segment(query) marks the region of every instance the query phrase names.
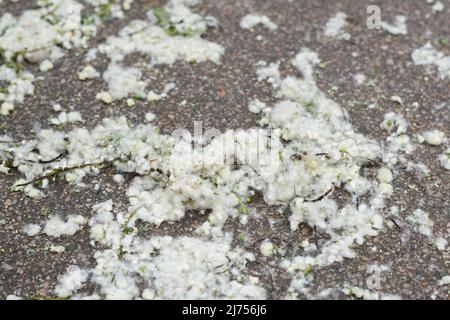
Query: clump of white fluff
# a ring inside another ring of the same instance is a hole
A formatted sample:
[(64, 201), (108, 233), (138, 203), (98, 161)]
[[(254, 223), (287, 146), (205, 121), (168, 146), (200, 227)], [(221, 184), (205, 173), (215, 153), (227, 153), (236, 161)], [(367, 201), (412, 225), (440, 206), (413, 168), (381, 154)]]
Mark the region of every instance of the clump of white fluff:
[(430, 145), (437, 146), (447, 142), (447, 137), (446, 139), (445, 133), (437, 129), (432, 129), (434, 130), (425, 131), (417, 135), (417, 138), (420, 143), (424, 143), (424, 142)]
[(65, 274), (59, 277), (58, 278), (58, 282), (54, 290), (57, 296), (63, 298), (70, 297), (73, 293), (82, 288), (83, 285), (87, 280), (89, 276), (89, 272), (85, 270), (81, 269), (77, 266), (70, 266)]
[(268, 106), (263, 102), (257, 99), (255, 99), (250, 102), (248, 107), (250, 112), (255, 113), (255, 114), (259, 113)]
[(448, 148), (439, 158), (440, 163), (442, 167), (448, 170), (450, 170), (450, 148)]
[(352, 36), (350, 34), (343, 31), (344, 27), (346, 26), (347, 22), (346, 23), (347, 16), (346, 14), (342, 12), (338, 12), (337, 14), (328, 20), (325, 26), (325, 30), (324, 32), (325, 36), (332, 38), (339, 39), (349, 40)]
[[(257, 284), (257, 279), (243, 276), (242, 269), (253, 257), (239, 248), (231, 248), (231, 238), (222, 228), (229, 218), (239, 218), (254, 212), (247, 200), (256, 189), (267, 204), (289, 206), (292, 212), (290, 219), (292, 231), (302, 222), (321, 230), (329, 238), (321, 246), (282, 262), (281, 267), (293, 275), (293, 290), (303, 288), (304, 273), (314, 267), (323, 267), (356, 255), (354, 247), (363, 243), (366, 237), (376, 236), (383, 225), (383, 218), (379, 213), (390, 194), (385, 187), (393, 180), (387, 171), (380, 172), (379, 179), (361, 176), (363, 161), (375, 161), (383, 156), (382, 146), (354, 131), (341, 107), (318, 88), (314, 80), (314, 66), (321, 62), (316, 53), (304, 47), (292, 62), (304, 77), (281, 76), (278, 63), (259, 64), (258, 79), (268, 81), (275, 90), (276, 104), (267, 111), (267, 127), (218, 133), (212, 141), (205, 141), (202, 148), (194, 148), (188, 133), (180, 139), (161, 134), (151, 124), (130, 126), (126, 118), (106, 119), (92, 129), (78, 128), (66, 133), (49, 130), (40, 132), (37, 138), (17, 147), (11, 147), (7, 154), (20, 168), (20, 172), (29, 180), (61, 168), (77, 168), (65, 172), (66, 181), (81, 184), (85, 175), (99, 173), (98, 164), (109, 163), (119, 172), (137, 172), (127, 192), (129, 207), (115, 212), (112, 200), (93, 207), (95, 214), (89, 221), (91, 239), (107, 247), (95, 254), (97, 264), (92, 273), (92, 282), (98, 285), (100, 294), (107, 298), (237, 298), (263, 298), (266, 292)], [(185, 217), (186, 209), (209, 214), (206, 220), (195, 231), (201, 238), (153, 238), (146, 240), (139, 236), (137, 223), (141, 221), (156, 225), (169, 221), (177, 221)], [(76, 232), (85, 221), (51, 217), (50, 233), (57, 234)], [(329, 196), (339, 186), (356, 198), (367, 198), (367, 203), (340, 205)], [(397, 124), (390, 130), (400, 137), (406, 130), (398, 117), (392, 117)], [(63, 158), (47, 164), (35, 160), (52, 159), (62, 154)], [(142, 294), (137, 286), (143, 281), (149, 285)], [(248, 165), (235, 166), (236, 162)]]
[(305, 79), (312, 79), (312, 78), (314, 74), (314, 67), (322, 61), (320, 59), (316, 53), (307, 48), (303, 48), (296, 56), (293, 61), (292, 63), (303, 75)]
[[(225, 50), (221, 45), (205, 40), (200, 36), (211, 26), (215, 26), (218, 22), (212, 17), (204, 17), (192, 11), (191, 7), (198, 3), (197, 1), (171, 0), (164, 7), (165, 12), (169, 17), (172, 29), (175, 33), (170, 35), (159, 23), (153, 9), (148, 12), (146, 20), (133, 20), (119, 32), (118, 36), (111, 36), (107, 38), (106, 42), (99, 45), (98, 51), (106, 55), (112, 61), (103, 75), (103, 79), (108, 83), (109, 91), (98, 93), (97, 98), (108, 104), (117, 99), (125, 98), (131, 95), (141, 98), (146, 98), (150, 101), (155, 101), (163, 98), (171, 88), (159, 95), (146, 90), (147, 83), (141, 79), (142, 71), (137, 67), (126, 67), (121, 64), (126, 56), (133, 53), (140, 53), (151, 57), (151, 64), (172, 64), (178, 60), (196, 63), (207, 61), (218, 63)], [(81, 78), (86, 78), (88, 73), (81, 72)]]
[[(141, 294), (137, 287), (138, 282), (144, 281), (147, 286), (142, 293), (142, 298), (147, 299), (265, 299), (265, 291), (252, 278), (248, 278), (242, 275), (241, 271), (245, 266), (247, 260), (254, 260), (253, 255), (246, 253), (239, 249), (232, 250), (228, 240), (219, 240), (209, 241), (187, 237), (174, 238), (170, 237), (157, 237), (147, 240), (130, 237), (119, 237), (120, 248), (127, 252), (121, 259), (118, 253), (111, 250), (100, 251), (96, 253), (97, 265), (92, 272), (93, 282), (100, 286), (100, 292), (108, 299), (126, 299), (139, 298)], [(116, 222), (110, 221), (107, 225), (114, 226)], [(115, 274), (112, 280), (110, 274)]]
[[(6, 61), (23, 67), (25, 61), (31, 63), (39, 63), (41, 72), (45, 72), (53, 68), (53, 62), (61, 58), (67, 50), (85, 45), (87, 41), (95, 32), (98, 20), (94, 19), (94, 23), (90, 26), (81, 24), (81, 12), (84, 6), (75, 0), (51, 0), (53, 1), (37, 2), (38, 8), (24, 11), (21, 16), (15, 17), (9, 13), (5, 13), (0, 19), (0, 46), (3, 50), (2, 56)], [(0, 66), (0, 81), (7, 81), (7, 93), (2, 93), (0, 97), (1, 105), (0, 113), (7, 116), (14, 108), (14, 103), (22, 103), (26, 95), (32, 95), (34, 91), (33, 81), (35, 77), (28, 70), (21, 71), (8, 67), (8, 63)]]
[(443, 278), (439, 280), (438, 284), (441, 286), (450, 285), (450, 276), (446, 275), (448, 276), (441, 277)]
[(82, 116), (81, 116), (80, 112), (76, 111), (73, 111), (69, 112), (63, 112), (59, 113), (57, 117), (48, 119), (52, 125), (63, 125), (68, 123), (72, 123), (83, 122)]
[(60, 217), (55, 215), (46, 220), (44, 228), (42, 232), (48, 235), (54, 237), (59, 237), (65, 235), (73, 235), (80, 230), (81, 226), (87, 222), (83, 216), (79, 215), (75, 216), (76, 215), (71, 215), (67, 217), (65, 221)]
[(95, 78), (99, 76), (99, 72), (92, 66), (90, 65), (86, 65), (78, 74), (79, 81), (80, 80), (84, 80), (91, 79)]
[(408, 28), (406, 23), (407, 19), (405, 16), (399, 15), (397, 16), (396, 16), (393, 24), (383, 21), (381, 23), (381, 27), (388, 32), (394, 35), (406, 35), (408, 32)]
[(382, 128), (386, 129), (389, 133), (399, 135), (406, 133), (408, 127), (408, 123), (407, 122), (402, 115), (394, 113), (395, 112), (389, 112), (384, 115), (384, 119), (381, 125)]
[(431, 43), (427, 43), (421, 47), (416, 49), (412, 52), (411, 57), (413, 61), (416, 65), (433, 65), (437, 67), (439, 74), (442, 79), (446, 78), (450, 78), (450, 56), (446, 56), (443, 52), (436, 50)]
[(416, 231), (430, 238), (434, 237), (433, 236), (433, 230), (434, 222), (429, 218), (428, 213), (420, 209), (418, 209), (414, 211), (412, 215), (408, 216), (407, 219), (411, 224)]
[(264, 240), (260, 245), (260, 251), (263, 256), (269, 257), (273, 255), (276, 251), (276, 248), (274, 244), (269, 240)]
[(108, 83), (109, 89), (109, 93), (113, 99), (121, 99), (126, 97), (131, 94), (134, 94), (140, 96), (145, 96), (144, 92), (146, 85), (145, 81), (141, 80), (142, 74), (140, 70), (136, 68), (126, 68), (115, 64), (110, 64), (108, 68), (103, 75), (104, 80)]
[(264, 15), (253, 14), (249, 14), (245, 16), (244, 16), (241, 21), (240, 23), (240, 27), (244, 29), (251, 29), (260, 24), (272, 31), (277, 29), (277, 25), (271, 21), (268, 17)]

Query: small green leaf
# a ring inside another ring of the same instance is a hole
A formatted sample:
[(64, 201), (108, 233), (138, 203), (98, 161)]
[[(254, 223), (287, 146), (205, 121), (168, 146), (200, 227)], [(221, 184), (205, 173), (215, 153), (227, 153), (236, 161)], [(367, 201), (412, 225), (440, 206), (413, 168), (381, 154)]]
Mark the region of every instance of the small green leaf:
[(101, 4), (99, 6), (99, 14), (100, 18), (104, 19), (108, 18), (112, 16), (112, 12), (111, 8), (114, 1), (113, 0), (109, 0), (107, 3)]
[(311, 265), (308, 265), (304, 271), (304, 275), (307, 276), (313, 272), (313, 269)]
[(127, 235), (132, 233), (133, 231), (134, 233), (134, 229), (133, 227), (125, 226), (124, 228), (123, 226), (122, 232)]
[(12, 69), (18, 74), (22, 73), (25, 68), (23, 64), (18, 62), (12, 61), (9, 62), (4, 65), (8, 68)]
[(313, 114), (314, 113), (316, 112), (316, 103), (315, 105), (314, 101), (310, 101), (305, 104), (305, 108), (308, 112)]

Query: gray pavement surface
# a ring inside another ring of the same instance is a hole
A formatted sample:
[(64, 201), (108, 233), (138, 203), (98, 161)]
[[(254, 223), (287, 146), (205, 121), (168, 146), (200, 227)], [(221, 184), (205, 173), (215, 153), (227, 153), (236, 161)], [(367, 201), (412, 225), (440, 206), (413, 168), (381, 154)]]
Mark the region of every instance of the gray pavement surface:
[[(378, 126), (387, 111), (400, 112), (410, 123), (410, 135), (425, 130), (439, 128), (450, 138), (450, 80), (439, 79), (436, 69), (428, 75), (426, 68), (415, 66), (410, 57), (412, 51), (430, 41), (438, 50), (450, 55), (450, 46), (440, 39), (450, 39), (450, 1), (444, 0), (445, 10), (435, 15), (425, 0), (393, 1), (340, 0), (336, 1), (278, 0), (216, 0), (204, 2), (199, 11), (214, 16), (220, 21), (220, 28), (209, 32), (205, 37), (222, 45), (226, 51), (219, 66), (210, 62), (194, 65), (179, 61), (171, 66), (162, 65), (146, 70), (145, 77), (152, 80), (152, 87), (159, 91), (170, 80), (177, 86), (168, 99), (154, 103), (140, 102), (131, 109), (122, 101), (106, 106), (94, 98), (97, 93), (107, 88), (101, 78), (86, 82), (77, 81), (77, 73), (84, 65), (84, 49), (76, 49), (55, 64), (55, 68), (47, 73), (45, 81), (36, 81), (35, 96), (30, 97), (9, 116), (0, 118), (0, 134), (9, 134), (18, 139), (32, 138), (35, 125), (49, 126), (47, 119), (53, 115), (52, 106), (56, 102), (80, 111), (87, 127), (92, 127), (103, 118), (124, 115), (134, 123), (142, 123), (145, 113), (151, 111), (157, 115), (156, 124), (167, 134), (180, 127), (192, 130), (194, 121), (203, 121), (203, 128), (249, 128), (257, 125), (258, 116), (250, 113), (247, 107), (248, 102), (255, 98), (271, 103), (273, 90), (267, 84), (255, 82), (255, 64), (260, 60), (281, 62), (283, 73), (293, 73), (287, 62), (304, 46), (317, 52), (326, 66), (318, 71), (316, 76), (319, 86), (348, 111), (351, 122), (358, 132), (381, 141), (387, 134)], [(79, 214), (90, 217), (92, 204), (112, 198), (123, 198), (128, 183), (119, 186), (112, 181), (112, 172), (107, 171), (86, 181), (101, 183), (97, 192), (90, 183), (83, 189), (76, 189), (61, 181), (55, 181), (45, 199), (35, 200), (9, 190), (18, 174), (0, 175), (0, 220), (5, 221), (0, 227), (0, 299), (12, 294), (32, 298), (50, 298), (57, 278), (69, 265), (94, 266), (87, 227), (73, 236), (54, 239), (41, 235), (30, 239), (21, 230), (26, 223), (38, 223), (50, 212), (62, 215)], [(358, 257), (315, 271), (314, 292), (347, 284), (365, 287), (366, 269), (372, 263), (391, 264), (391, 271), (384, 273), (380, 291), (401, 296), (407, 299), (430, 299), (433, 294), (440, 299), (448, 299), (448, 287), (436, 285), (438, 280), (450, 273), (449, 251), (441, 252), (425, 237), (414, 232), (407, 243), (400, 241), (404, 231), (403, 227), (386, 230), (357, 249)], [(406, 215), (419, 207), (428, 212), (435, 223), (435, 235), (446, 236), (450, 231), (450, 173), (438, 165), (437, 159), (443, 148), (418, 145), (411, 159), (427, 164), (431, 170), (429, 178), (403, 170), (395, 180), (395, 193), (390, 202), (405, 209), (398, 222), (401, 227)], [(290, 232), (287, 218), (272, 230), (268, 226), (270, 217), (280, 217), (278, 212), (258, 201), (263, 218), (251, 220), (245, 230), (252, 230), (244, 246), (256, 253), (257, 261), (249, 266), (248, 272), (260, 277), (271, 299), (282, 298), (291, 278), (277, 266), (278, 259), (262, 257), (258, 249), (260, 239), (269, 238), (292, 253), (290, 244), (314, 232), (306, 226), (294, 233)], [(368, 30), (366, 26), (368, 4), (376, 4), (381, 7), (383, 20), (392, 21), (398, 13), (407, 16), (409, 33), (403, 36), (393, 36), (382, 30)], [(147, 235), (193, 235), (193, 230), (207, 218), (190, 211), (183, 220), (174, 225), (166, 223), (158, 228), (147, 226)], [(143, 17), (145, 8), (159, 1), (136, 1), (126, 20), (109, 20), (91, 43), (91, 48), (108, 36), (114, 34), (131, 19)], [(338, 10), (348, 14), (350, 24), (346, 29), (352, 36), (350, 41), (323, 38), (323, 26)], [(279, 27), (275, 33), (260, 27), (253, 32), (242, 30), (239, 26), (240, 19), (249, 12), (258, 12), (269, 16)], [(9, 12), (19, 13), (30, 7), (29, 1), (7, 2), (0, 5), (0, 15)], [(356, 86), (352, 76), (357, 73), (365, 73), (370, 85)], [(66, 246), (66, 252), (56, 254), (44, 249), (51, 244), (60, 244)], [(229, 220), (226, 228), (238, 234), (243, 231), (238, 223)], [(92, 64), (103, 71), (108, 62), (101, 57)], [(403, 106), (389, 100), (392, 95), (403, 97)], [(147, 57), (133, 56), (128, 58), (146, 63)], [(337, 292), (329, 298), (352, 298)], [(265, 38), (261, 43), (254, 39), (259, 33)], [(371, 102), (379, 104), (377, 109), (367, 108)], [(411, 106), (416, 101), (422, 106), (416, 110)], [(447, 102), (447, 107), (436, 109), (441, 102)], [(187, 100), (187, 106), (178, 106), (182, 100)], [(134, 177), (125, 175), (127, 183)], [(345, 195), (333, 194), (337, 197), (345, 199)]]

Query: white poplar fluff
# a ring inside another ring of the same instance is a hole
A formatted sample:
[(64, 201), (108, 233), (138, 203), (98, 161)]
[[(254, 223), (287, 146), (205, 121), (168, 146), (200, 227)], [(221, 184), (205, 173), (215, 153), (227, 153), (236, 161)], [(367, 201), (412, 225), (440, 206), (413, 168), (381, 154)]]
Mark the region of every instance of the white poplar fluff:
[(62, 298), (71, 297), (72, 293), (81, 288), (84, 282), (88, 279), (89, 273), (85, 270), (81, 269), (77, 266), (71, 266), (67, 269), (67, 273), (62, 276), (58, 277), (58, 283), (54, 290), (57, 295)]
[(424, 143), (424, 142), (430, 145), (437, 146), (447, 142), (447, 139), (444, 132), (440, 131), (441, 130), (433, 129), (435, 130), (431, 130), (420, 133), (417, 136), (417, 138), (420, 143)]
[[(253, 254), (236, 245), (232, 234), (224, 231), (224, 224), (232, 218), (244, 224), (256, 210), (248, 199), (257, 192), (266, 204), (286, 208), (291, 230), (296, 231), (302, 223), (313, 227), (325, 236), (322, 244), (316, 246), (310, 238), (300, 244), (303, 249), (298, 255), (284, 258), (280, 266), (293, 276), (287, 296), (303, 293), (310, 298), (309, 285), (313, 280), (312, 270), (356, 256), (355, 246), (363, 244), (366, 238), (376, 236), (383, 226), (383, 207), (393, 192), (393, 182), (396, 164), (406, 163), (409, 168), (426, 168), (407, 160), (413, 148), (407, 133), (408, 124), (402, 116), (391, 112), (386, 114), (381, 125), (389, 134), (386, 143), (376, 142), (356, 132), (348, 121), (344, 109), (319, 89), (314, 80), (315, 68), (321, 61), (317, 53), (303, 47), (291, 62), (297, 72), (284, 78), (279, 71), (280, 62), (258, 62), (255, 80), (267, 82), (273, 89), (276, 102), (269, 106), (256, 99), (249, 104), (250, 112), (262, 112), (261, 127), (242, 130), (227, 130), (200, 148), (193, 148), (189, 135), (179, 139), (162, 133), (151, 123), (132, 125), (123, 117), (102, 120), (93, 128), (78, 127), (66, 132), (51, 129), (37, 130), (34, 139), (18, 142), (9, 137), (2, 137), (0, 147), (1, 172), (6, 174), (11, 166), (16, 168), (23, 177), (16, 181), (14, 189), (34, 198), (44, 197), (53, 177), (60, 176), (71, 184), (83, 188), (86, 175), (99, 175), (106, 164), (114, 169), (113, 181), (126, 187), (127, 206), (117, 205), (112, 199), (93, 205), (91, 217), (72, 214), (64, 218), (54, 215), (42, 223), (42, 232), (53, 237), (73, 235), (88, 223), (91, 244), (95, 247), (95, 266), (91, 268), (72, 266), (59, 278), (54, 293), (62, 298), (110, 299), (263, 299), (268, 296), (259, 279), (246, 273), (246, 263), (255, 260)], [(101, 77), (108, 85), (107, 91), (98, 93), (97, 98), (107, 104), (123, 98), (131, 108), (137, 98), (152, 101), (164, 98), (175, 85), (169, 82), (160, 94), (151, 91), (139, 66), (125, 66), (124, 59), (128, 54), (137, 53), (150, 57), (150, 64), (172, 64), (178, 61), (220, 63), (225, 48), (200, 36), (210, 27), (217, 26), (217, 20), (192, 12), (199, 0), (170, 0), (164, 7), (151, 9), (143, 20), (135, 20), (87, 54), (88, 61), (101, 52), (110, 62)], [(38, 62), (43, 73), (69, 49), (85, 45), (101, 23), (104, 0), (85, 0), (94, 7), (93, 24), (81, 24), (82, 5), (75, 1), (54, 0), (49, 5), (26, 11), (18, 18), (6, 13), (0, 19), (0, 47), (4, 49), (3, 58), (13, 63)], [(1, 65), (0, 80), (8, 83), (7, 93), (0, 93), (1, 113), (7, 114), (32, 91), (34, 76), (28, 71)], [(155, 226), (180, 221), (188, 210), (208, 215), (192, 236), (152, 236), (145, 238), (138, 233), (141, 222)], [(435, 240), (436, 246), (443, 251), (447, 244), (444, 238), (435, 239), (432, 232), (433, 222), (424, 211), (418, 210), (407, 218), (414, 229)], [(447, 72), (447, 57), (428, 48), (412, 55), (417, 64), (436, 64), (444, 77)], [(79, 112), (61, 112), (61, 106), (55, 105), (58, 116), (49, 120), (55, 125), (83, 122)], [(345, 14), (339, 13), (327, 23), (327, 35), (340, 38), (345, 24)], [(246, 29), (261, 23), (272, 31), (278, 27), (265, 16), (249, 15), (240, 22)], [(121, 19), (132, 1), (116, 1), (108, 6), (108, 15)], [(346, 288), (346, 293), (365, 298), (392, 297), (355, 287)], [(406, 34), (405, 18), (398, 18), (395, 25), (383, 25), (392, 34)], [(258, 248), (268, 260), (276, 251), (274, 244), (266, 239)], [(101, 74), (88, 64), (78, 75), (80, 80), (93, 79)], [(330, 195), (339, 187), (353, 198), (343, 205)], [(41, 225), (27, 225), (23, 231), (30, 236), (41, 233)], [(378, 167), (374, 175), (363, 175), (362, 170), (368, 163)], [(88, 296), (84, 289), (85, 282), (95, 284), (94, 292)], [(450, 170), (448, 151), (440, 159), (442, 165)], [(153, 122), (155, 115), (148, 112), (142, 122)], [(125, 185), (125, 173), (133, 173), (131, 184)], [(50, 251), (62, 253), (64, 247), (51, 245)], [(433, 144), (439, 144), (435, 134), (427, 138)], [(47, 14), (56, 19), (51, 23), (41, 18)], [(356, 199), (367, 199), (356, 207)]]
[(79, 81), (80, 80), (84, 80), (91, 79), (95, 78), (99, 76), (99, 72), (93, 67), (90, 65), (88, 65), (82, 69), (78, 74)]
[(448, 275), (446, 276), (445, 276), (441, 279), (439, 280), (438, 284), (441, 286), (450, 285), (450, 276)]
[[(92, 281), (100, 288), (98, 294), (105, 298), (264, 298), (265, 291), (255, 278), (244, 276), (240, 271), (253, 256), (239, 248), (230, 247), (231, 237), (222, 231), (222, 227), (229, 218), (237, 218), (249, 212), (249, 205), (244, 202), (251, 194), (250, 189), (259, 191), (267, 204), (289, 206), (292, 213), (289, 219), (293, 231), (301, 223), (305, 223), (328, 235), (330, 239), (312, 256), (308, 254), (285, 259), (280, 265), (293, 275), (291, 290), (303, 290), (305, 285), (304, 272), (313, 267), (321, 267), (356, 256), (353, 246), (363, 243), (365, 238), (375, 236), (383, 226), (383, 219), (379, 212), (390, 193), (383, 191), (392, 179), (387, 170), (380, 172), (379, 180), (359, 175), (364, 161), (374, 161), (383, 157), (383, 148), (375, 142), (354, 131), (346, 119), (342, 108), (318, 89), (313, 79), (314, 67), (321, 60), (310, 49), (302, 49), (292, 62), (304, 79), (293, 76), (279, 77), (276, 64), (271, 66), (271, 72), (257, 71), (259, 80), (269, 80), (279, 100), (268, 114), (269, 128), (234, 131), (228, 130), (201, 149), (192, 149), (190, 139), (178, 139), (159, 134), (157, 128), (149, 124), (130, 127), (124, 117), (116, 119), (105, 119), (93, 129), (78, 128), (66, 133), (49, 130), (41, 130), (35, 139), (19, 145), (11, 144), (3, 155), (9, 157), (25, 177), (18, 182), (17, 188), (22, 189), (24, 183), (63, 168), (70, 169), (65, 172), (66, 181), (83, 186), (83, 176), (99, 172), (98, 164), (111, 163), (119, 172), (134, 172), (140, 175), (133, 180), (127, 192), (129, 203), (128, 210), (113, 212), (113, 200), (93, 206), (95, 215), (89, 221), (91, 239), (109, 248), (99, 250), (95, 255), (97, 266), (90, 271)], [(209, 218), (197, 230), (198, 238), (157, 237), (146, 241), (137, 235), (136, 221), (142, 221), (157, 225), (167, 221), (177, 221), (183, 218), (187, 209), (198, 210), (210, 209)], [(43, 232), (55, 236), (75, 233), (85, 221), (71, 216), (66, 222), (55, 215), (46, 224)], [(343, 188), (354, 196), (371, 195), (367, 203), (340, 206), (326, 195), (322, 200), (314, 200), (335, 188)], [(396, 117), (391, 117), (398, 123), (394, 133), (403, 134), (405, 125)], [(142, 280), (146, 283), (147, 289), (141, 292), (136, 284)], [(230, 164), (236, 159), (240, 162), (249, 164), (236, 168)], [(215, 268), (223, 268), (223, 273), (217, 273)], [(270, 147), (266, 143), (270, 132)], [(37, 160), (56, 160), (42, 163)]]
[(25, 226), (23, 230), (28, 236), (33, 237), (31, 236), (35, 236), (41, 231), (41, 227), (39, 225), (35, 224), (29, 224)]
[[(102, 0), (47, 0), (45, 1), (36, 1), (37, 9), (25, 10), (21, 15), (16, 17), (9, 13), (3, 14), (0, 18), (0, 56), (7, 62), (0, 66), (0, 81), (7, 81), (6, 93), (0, 93), (0, 115), (6, 116), (13, 110), (15, 105), (23, 103), (26, 96), (34, 94), (34, 75), (26, 68), (30, 64), (37, 63), (41, 72), (46, 72), (53, 68), (54, 62), (64, 56), (68, 50), (87, 45), (89, 39), (96, 34), (98, 28), (102, 23), (102, 15), (107, 15), (113, 18), (124, 18), (123, 9), (130, 6), (132, 1), (128, 0), (110, 2), (106, 3)], [(87, 2), (94, 7), (94, 14), (87, 17), (83, 15), (83, 2)], [(86, 69), (79, 74), (81, 80), (97, 76), (92, 69)]]
[(86, 44), (88, 39), (95, 33), (95, 25), (89, 26), (81, 26), (81, 13), (83, 5), (73, 0), (52, 0), (50, 1), (38, 1), (38, 9), (24, 11), (20, 17), (14, 17), (10, 13), (6, 13), (0, 17), (0, 47), (4, 53), (0, 54), (8, 62), (0, 67), (0, 81), (5, 81), (9, 84), (6, 88), (7, 94), (0, 94), (1, 114), (6, 116), (13, 110), (16, 103), (23, 103), (25, 96), (33, 94), (34, 90), (33, 82), (35, 77), (28, 71), (24, 69), (26, 63), (39, 63), (41, 72), (45, 72), (53, 68), (53, 63), (64, 55), (66, 50)]
[(411, 223), (413, 228), (418, 232), (428, 237), (428, 238), (432, 238), (433, 236), (433, 232), (434, 222), (429, 218), (428, 213), (420, 209), (415, 210), (413, 214), (407, 217), (407, 220)]

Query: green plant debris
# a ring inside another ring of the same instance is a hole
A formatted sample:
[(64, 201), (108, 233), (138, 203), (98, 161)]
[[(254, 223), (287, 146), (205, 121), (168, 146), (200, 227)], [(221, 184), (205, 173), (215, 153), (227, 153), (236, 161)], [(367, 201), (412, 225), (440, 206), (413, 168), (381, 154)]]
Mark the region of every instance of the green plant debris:
[(158, 25), (165, 30), (166, 34), (170, 36), (176, 36), (191, 37), (202, 34), (202, 32), (192, 30), (180, 31), (172, 21), (170, 15), (167, 11), (167, 10), (162, 7), (158, 7), (154, 8), (153, 12), (158, 21)]
[(237, 197), (239, 202), (239, 213), (246, 215), (250, 213), (250, 211), (246, 204), (244, 202), (240, 197)]
[(309, 101), (309, 102), (305, 104), (305, 108), (309, 113), (314, 114), (316, 111), (316, 105), (313, 101)]

